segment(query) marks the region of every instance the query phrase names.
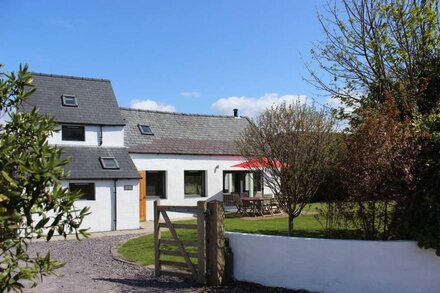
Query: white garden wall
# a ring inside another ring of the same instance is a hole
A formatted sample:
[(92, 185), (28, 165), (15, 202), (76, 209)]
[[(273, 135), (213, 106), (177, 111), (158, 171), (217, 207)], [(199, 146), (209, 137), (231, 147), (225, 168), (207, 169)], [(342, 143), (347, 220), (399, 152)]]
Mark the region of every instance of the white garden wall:
[(234, 259), (233, 264), (234, 277), (238, 280), (259, 283), (265, 285), (330, 293), (383, 292), (425, 292), (440, 292), (440, 257), (436, 256), (433, 250), (420, 249), (414, 241), (373, 241), (318, 239), (260, 235), (227, 232), (226, 236), (230, 241)]
[[(223, 200), (223, 171), (230, 170), (243, 171), (244, 169), (240, 168), (230, 167), (243, 162), (243, 158), (238, 156), (218, 156), (196, 155), (148, 154), (139, 154), (131, 153), (130, 155), (136, 167), (140, 171), (166, 171), (166, 189), (167, 199), (160, 199), (161, 205), (196, 205), (199, 200)], [(202, 197), (184, 198), (184, 170), (195, 170), (206, 171), (206, 197)], [(147, 199), (147, 220), (153, 220), (153, 209), (154, 197)], [(183, 217), (188, 217), (188, 214), (178, 213), (170, 213), (170, 217), (174, 218)], [(265, 189), (265, 193), (270, 193), (269, 189)]]
[[(75, 206), (80, 209), (86, 206), (90, 207), (91, 214), (84, 218), (81, 228), (90, 228), (89, 232), (106, 231), (115, 230), (115, 211), (114, 184), (114, 180), (73, 180), (70, 182), (84, 182), (95, 183), (95, 200), (80, 200), (75, 203)], [(139, 229), (139, 189), (137, 180), (125, 180), (117, 179), (117, 204), (116, 209), (117, 217), (116, 230), (131, 229)], [(124, 185), (132, 185), (134, 190), (124, 190)], [(68, 187), (69, 181), (64, 181), (63, 186)]]

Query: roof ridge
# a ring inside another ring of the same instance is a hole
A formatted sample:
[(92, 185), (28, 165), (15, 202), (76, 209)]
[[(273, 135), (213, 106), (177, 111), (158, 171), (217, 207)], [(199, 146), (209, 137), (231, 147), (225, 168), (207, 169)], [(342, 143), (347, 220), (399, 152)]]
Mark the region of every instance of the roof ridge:
[(68, 148), (85, 149), (119, 149), (128, 149), (128, 146), (106, 146), (84, 145), (65, 144), (61, 145), (57, 145), (58, 147), (62, 149), (64, 148)]
[(87, 77), (83, 77), (67, 75), (53, 74), (43, 73), (35, 72), (31, 72), (32, 75), (43, 76), (58, 78), (64, 78), (80, 80), (98, 81), (105, 82), (112, 82), (108, 79), (93, 78)]
[[(205, 117), (224, 118), (231, 118), (235, 119), (237, 117), (227, 115), (223, 115), (205, 114), (188, 113), (176, 112), (171, 112), (155, 110), (139, 109), (135, 108), (123, 107), (118, 107), (122, 110), (133, 111), (143, 112), (154, 113), (164, 114), (175, 115), (188, 116)], [(247, 118), (244, 116), (239, 116), (239, 118)]]

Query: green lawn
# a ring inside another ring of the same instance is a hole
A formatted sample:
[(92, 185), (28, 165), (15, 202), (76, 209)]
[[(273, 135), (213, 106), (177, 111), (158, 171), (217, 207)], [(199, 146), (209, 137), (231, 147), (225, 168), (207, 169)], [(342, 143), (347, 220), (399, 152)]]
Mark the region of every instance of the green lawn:
[[(225, 218), (225, 230), (231, 232), (240, 232), (271, 235), (287, 235), (287, 218), (283, 216), (277, 216), (273, 217), (243, 218)], [(154, 235), (146, 235), (128, 241), (121, 246), (118, 251), (124, 257), (130, 260), (135, 261), (143, 265), (150, 265), (154, 263)], [(327, 237), (321, 225), (313, 215), (299, 216), (294, 221), (294, 236), (301, 237)], [(186, 240), (195, 239), (196, 235), (194, 230), (178, 229), (179, 238)], [(343, 235), (344, 238), (356, 238), (354, 231), (347, 231), (346, 235)], [(308, 211), (315, 211), (319, 204), (311, 204), (304, 210)], [(170, 232), (162, 232), (161, 237), (164, 239), (172, 239)], [(174, 260), (183, 260), (172, 256), (167, 258), (163, 257), (163, 259)], [(186, 221), (179, 221), (179, 223), (195, 223), (195, 220), (188, 220)], [(173, 250), (175, 247), (168, 247), (164, 246), (163, 248)]]

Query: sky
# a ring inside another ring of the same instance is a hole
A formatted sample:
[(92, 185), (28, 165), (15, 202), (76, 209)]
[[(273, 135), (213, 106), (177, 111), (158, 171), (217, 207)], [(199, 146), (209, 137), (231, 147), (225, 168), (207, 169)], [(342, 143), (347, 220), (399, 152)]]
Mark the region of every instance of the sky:
[(156, 0), (136, 0), (116, 1), (102, 0), (44, 1), (0, 0), (2, 25), (0, 32), (0, 64), (4, 64), (6, 72), (16, 70), (20, 64), (29, 64), (31, 71), (47, 73), (110, 79), (120, 106), (189, 113), (232, 115), (232, 108), (238, 108), (241, 115), (254, 116), (272, 104), (287, 101), (316, 99), (319, 103), (327, 103), (326, 99), (304, 79), (309, 77), (304, 63), (310, 62), (310, 51), (315, 43), (324, 40), (324, 35), (317, 18), (317, 12), (323, 9), (324, 0), (264, 0), (180, 1)]

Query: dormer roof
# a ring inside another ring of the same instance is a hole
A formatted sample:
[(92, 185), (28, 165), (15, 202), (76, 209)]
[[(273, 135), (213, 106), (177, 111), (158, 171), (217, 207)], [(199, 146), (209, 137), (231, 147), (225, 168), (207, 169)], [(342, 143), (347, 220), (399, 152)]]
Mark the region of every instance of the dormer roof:
[[(35, 93), (27, 100), (23, 106), (25, 111), (31, 111), (34, 106), (37, 106), (42, 114), (51, 114), (55, 121), (59, 123), (64, 123), (96, 125), (125, 125), (120, 112), (110, 81), (105, 79), (100, 79), (38, 73), (32, 73), (33, 84), (36, 89)], [(75, 97), (77, 106), (69, 106), (63, 105), (63, 96)]]

